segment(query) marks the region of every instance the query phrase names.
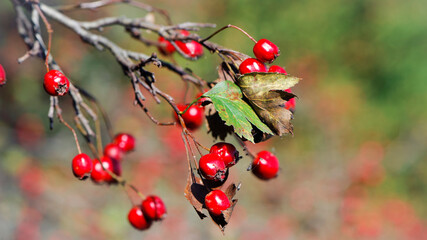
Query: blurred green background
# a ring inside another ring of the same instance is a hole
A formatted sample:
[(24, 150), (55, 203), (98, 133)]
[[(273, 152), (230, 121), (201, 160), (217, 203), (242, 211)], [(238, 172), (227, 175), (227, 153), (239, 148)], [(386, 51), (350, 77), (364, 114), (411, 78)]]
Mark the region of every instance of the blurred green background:
[[(279, 45), (281, 55), (274, 64), (283, 65), (289, 73), (304, 79), (293, 90), (298, 96), (294, 124), (295, 136), (275, 139), (250, 147), (253, 151), (270, 150), (279, 157), (282, 170), (278, 178), (267, 182), (261, 181), (245, 170), (251, 160), (246, 156), (231, 172), (231, 180), (243, 183), (237, 195), (239, 202), (223, 236), (210, 220), (201, 221), (183, 195), (187, 173), (185, 151), (181, 142), (179, 129), (175, 127), (157, 127), (149, 121), (141, 110), (134, 106), (131, 86), (114, 59), (107, 52), (100, 52), (85, 44), (69, 30), (54, 22), (52, 53), (71, 81), (91, 92), (101, 101), (111, 117), (115, 132), (131, 132), (137, 139), (137, 149), (123, 161), (123, 175), (147, 194), (156, 194), (163, 198), (168, 208), (167, 218), (144, 233), (134, 230), (127, 222), (127, 212), (132, 206), (122, 188), (115, 186), (98, 186), (89, 181), (81, 182), (74, 178), (70, 168), (71, 160), (77, 152), (70, 131), (56, 121), (53, 132), (49, 130), (47, 115), (50, 100), (42, 88), (43, 62), (33, 57), (20, 65), (15, 61), (28, 50), (17, 33), (12, 5), (9, 1), (0, 1), (0, 63), (6, 68), (8, 83), (0, 89), (0, 239), (255, 239), (427, 239), (427, 107), (427, 24), (427, 1), (367, 0), (344, 1), (330, 0), (275, 1), (271, 0), (195, 1), (150, 0), (145, 3), (168, 10), (174, 22), (211, 22), (220, 26), (231, 24), (241, 27), (257, 39), (266, 38)], [(199, 62), (189, 62), (175, 55), (177, 62), (210, 82), (217, 78), (216, 67), (221, 60), (208, 52)], [(125, 5), (116, 5), (96, 11), (74, 11), (69, 15), (80, 20), (88, 20), (110, 15), (125, 15), (136, 18), (146, 13)], [(252, 42), (236, 30), (229, 29), (211, 39), (227, 47), (252, 55)], [(153, 68), (160, 88), (183, 102), (185, 84), (175, 75)], [(112, 27), (103, 33), (122, 46), (149, 54), (158, 50), (131, 39), (120, 27)], [(166, 104), (157, 105), (149, 99), (147, 105), (156, 117), (167, 122), (173, 118)], [(73, 112), (70, 99), (64, 96), (60, 103), (67, 121), (72, 122)], [(214, 143), (203, 128), (195, 134), (206, 146)], [(79, 2), (50, 0), (41, 2), (54, 5)], [(199, 34), (206, 37), (214, 29), (204, 29)], [(139, 202), (138, 197), (131, 194), (133, 201)], [(156, 39), (154, 35), (145, 33), (149, 38)], [(156, 16), (159, 23), (164, 23), (161, 17)]]

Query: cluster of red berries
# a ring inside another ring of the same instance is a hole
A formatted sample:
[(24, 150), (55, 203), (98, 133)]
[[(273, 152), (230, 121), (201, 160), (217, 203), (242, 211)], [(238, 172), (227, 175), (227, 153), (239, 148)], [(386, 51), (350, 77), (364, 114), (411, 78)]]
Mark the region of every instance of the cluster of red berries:
[(132, 226), (139, 230), (144, 230), (148, 229), (151, 225), (153, 221), (158, 221), (163, 219), (166, 213), (166, 209), (165, 205), (162, 200), (162, 199), (154, 195), (152, 195), (143, 200), (141, 205), (134, 206), (128, 213), (128, 220)]
[(57, 70), (51, 70), (46, 73), (44, 77), (44, 81), (43, 85), (45, 90), (49, 95), (54, 96), (61, 96), (65, 95), (68, 91), (69, 89), (70, 83), (67, 77), (61, 72)]
[(4, 86), (2, 85), (6, 84), (6, 73), (2, 65), (0, 63), (0, 86)]
[[(189, 41), (175, 41), (175, 43), (183, 53), (192, 58), (198, 58), (202, 56), (203, 54), (203, 46), (199, 43), (197, 41), (191, 40)], [(161, 53), (165, 55), (169, 55), (173, 54), (176, 50), (174, 46), (167, 40), (163, 37), (160, 36), (158, 39), (158, 48)], [(190, 34), (188, 31), (184, 30), (180, 30), (180, 34), (184, 36), (189, 36)]]
[[(270, 41), (266, 39), (260, 39), (254, 46), (253, 51), (256, 58), (249, 58), (245, 60), (240, 64), (239, 69), (240, 74), (245, 74), (253, 72), (271, 72), (280, 73), (286, 75), (288, 74), (285, 69), (277, 65), (273, 65), (268, 68), (268, 71), (265, 63), (272, 63), (280, 54), (280, 50), (275, 44)], [(294, 111), (295, 107), (295, 97), (286, 102), (285, 107), (286, 109)], [(286, 89), (287, 92), (292, 93), (290, 89)]]

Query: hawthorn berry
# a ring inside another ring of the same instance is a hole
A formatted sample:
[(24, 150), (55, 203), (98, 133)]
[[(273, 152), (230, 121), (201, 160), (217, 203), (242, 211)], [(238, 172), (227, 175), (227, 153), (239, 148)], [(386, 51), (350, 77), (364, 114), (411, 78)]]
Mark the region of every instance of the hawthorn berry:
[(4, 86), (2, 85), (6, 84), (6, 73), (2, 65), (0, 63), (0, 86)]
[(273, 43), (270, 41), (266, 39), (260, 39), (254, 46), (253, 50), (254, 54), (259, 61), (263, 62), (267, 62), (271, 63), (272, 62), (280, 55), (280, 51), (278, 47)]
[(252, 164), (252, 173), (259, 178), (264, 180), (268, 180), (276, 177), (278, 173), (279, 169), (279, 162), (276, 156), (270, 152), (268, 151), (262, 151), (257, 154), (257, 155)]
[(272, 72), (281, 73), (287, 75), (287, 73), (285, 69), (277, 65), (273, 65), (269, 68), (268, 72)]
[(122, 158), (122, 151), (118, 144), (114, 143), (108, 143), (104, 148), (104, 155), (112, 159), (121, 160)]
[(236, 149), (233, 144), (222, 142), (220, 142), (213, 145), (210, 150), (210, 153), (215, 154), (222, 160), (223, 160), (227, 168), (232, 166), (236, 164), (238, 160), (239, 156), (239, 152)]
[(54, 96), (60, 96), (64, 95), (68, 92), (70, 83), (66, 76), (61, 72), (57, 70), (50, 70), (50, 71), (46, 73), (44, 77), (44, 81), (43, 85), (45, 90), (49, 95)]
[(258, 60), (254, 58), (248, 58), (241, 63), (239, 67), (239, 71), (241, 74), (245, 74), (253, 72), (267, 72), (266, 68), (264, 64)]
[[(290, 99), (285, 103), (285, 108), (293, 112), (294, 110), (295, 112), (295, 106), (296, 104), (295, 97)], [(292, 93), (291, 89), (290, 88), (288, 89), (283, 90), (290, 93)]]
[[(190, 130), (195, 130), (199, 128), (202, 125), (204, 117), (204, 111), (202, 107), (195, 105), (193, 105), (189, 107), (189, 108), (185, 113), (181, 115), (185, 123), (186, 127)], [(187, 107), (189, 105), (182, 104), (178, 104), (177, 107), (180, 111), (184, 111)], [(179, 120), (178, 116), (175, 112), (175, 119), (177, 123), (180, 123)]]
[[(203, 54), (203, 46), (199, 43), (197, 41), (191, 40), (189, 41), (184, 41), (186, 42), (180, 41), (176, 41), (177, 46), (178, 46), (183, 53), (192, 58), (197, 58), (202, 56)], [(181, 30), (182, 31), (180, 33), (184, 36), (189, 36), (190, 34), (189, 32), (185, 30)]]
[(160, 197), (153, 195), (149, 195), (142, 203), (142, 210), (145, 216), (150, 219), (155, 221), (160, 220), (163, 218), (166, 213), (166, 208), (164, 203)]
[(158, 39), (158, 49), (162, 54), (167, 56), (173, 54), (176, 50), (174, 46), (167, 40), (163, 37), (161, 35)]
[(224, 179), (226, 175), (226, 166), (224, 162), (218, 155), (211, 153), (210, 153), (201, 157), (199, 161), (199, 168), (201, 175), (205, 178), (209, 180), (213, 180), (220, 181)]
[(151, 226), (152, 222), (149, 218), (148, 220), (142, 211), (140, 206), (135, 206), (129, 211), (128, 216), (128, 220), (131, 225), (135, 228), (139, 230), (143, 230), (147, 229)]
[(224, 192), (220, 190), (213, 190), (205, 196), (205, 205), (208, 210), (212, 215), (217, 216), (221, 215), (224, 210), (228, 209), (231, 205), (230, 201)]
[(82, 180), (86, 179), (90, 174), (92, 170), (93, 166), (92, 160), (87, 154), (83, 153), (82, 153), (75, 156), (72, 161), (72, 168), (74, 176)]
[(114, 172), (114, 165), (113, 161), (109, 157), (103, 156), (100, 161), (98, 159), (94, 159), (93, 162), (93, 168), (91, 174), (91, 179), (95, 182), (99, 183), (104, 182), (111, 182), (114, 180), (112, 176), (106, 171), (102, 168), (104, 167), (107, 171)]
[(122, 151), (127, 152), (134, 150), (135, 146), (135, 138), (130, 134), (125, 133), (121, 133), (117, 135), (116, 135), (113, 141)]

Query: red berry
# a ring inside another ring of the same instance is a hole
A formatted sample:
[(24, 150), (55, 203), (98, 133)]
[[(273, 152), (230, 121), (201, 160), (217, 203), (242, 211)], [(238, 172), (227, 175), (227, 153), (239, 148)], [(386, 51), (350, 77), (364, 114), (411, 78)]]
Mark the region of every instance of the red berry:
[(86, 154), (85, 153), (81, 153), (74, 157), (72, 161), (72, 167), (73, 173), (75, 176), (81, 180), (86, 179), (89, 175), (90, 177), (91, 170), (92, 172), (93, 164), (91, 158)]
[(205, 205), (208, 210), (212, 215), (217, 216), (221, 215), (222, 212), (230, 207), (230, 201), (224, 192), (220, 190), (214, 190), (212, 191), (206, 195), (205, 200)]
[[(199, 43), (197, 41), (191, 40), (189, 41), (184, 42), (180, 41), (176, 41), (177, 46), (179, 47), (182, 52), (183, 52), (188, 56), (192, 58), (197, 58), (202, 56), (203, 54), (203, 46)], [(181, 34), (185, 36), (189, 36), (190, 34), (189, 32), (185, 30), (181, 30)]]
[(261, 62), (256, 59), (252, 58), (248, 58), (241, 63), (239, 67), (239, 71), (241, 74), (245, 74), (253, 72), (267, 72), (265, 65)]
[(127, 152), (134, 150), (135, 146), (135, 139), (131, 134), (121, 133), (117, 135), (116, 135), (113, 142), (118, 145), (118, 146), (122, 151)]
[(54, 96), (60, 96), (64, 95), (68, 92), (70, 83), (66, 76), (61, 72), (57, 70), (51, 70), (45, 74), (44, 79), (44, 85), (43, 83), (44, 88), (49, 95)]
[(104, 148), (104, 155), (108, 157), (113, 159), (120, 160), (122, 159), (122, 151), (120, 147), (115, 143), (108, 143)]
[(285, 69), (277, 65), (274, 65), (270, 67), (268, 71), (268, 72), (272, 72), (281, 73), (287, 75), (287, 73)]
[(266, 39), (260, 39), (254, 46), (253, 50), (254, 54), (259, 61), (264, 62), (268, 62), (270, 63), (274, 61), (280, 54), (279, 48), (273, 43), (270, 41)]
[(114, 172), (114, 165), (113, 160), (105, 156), (101, 157), (102, 166), (98, 159), (94, 159), (93, 162), (93, 169), (91, 173), (91, 179), (96, 182), (98, 183), (105, 182), (111, 182), (114, 180), (110, 174), (102, 168), (104, 167), (107, 171)]
[[(204, 112), (203, 108), (196, 105), (192, 105), (182, 116), (186, 126), (189, 130), (195, 130), (199, 128), (202, 125), (204, 117)], [(180, 104), (176, 106), (180, 111), (184, 111), (187, 107), (189, 105)], [(179, 123), (179, 119), (176, 113), (175, 114), (175, 118), (177, 123)]]
[(174, 53), (176, 49), (175, 48), (170, 42), (163, 37), (160, 36), (158, 39), (158, 45), (159, 43), (158, 49), (162, 54), (166, 55), (170, 55)]
[(266, 151), (262, 151), (257, 154), (257, 155), (252, 164), (252, 171), (254, 175), (261, 179), (266, 180), (276, 177), (279, 170), (279, 162), (276, 156), (271, 153), (272, 152)]
[(160, 197), (153, 195), (151, 195), (146, 198), (142, 203), (142, 210), (147, 218), (157, 221), (162, 219), (166, 213), (166, 209), (165, 205)]
[(218, 155), (210, 153), (205, 155), (200, 158), (199, 163), (199, 168), (201, 175), (205, 178), (209, 180), (213, 180), (220, 181), (224, 179), (226, 174), (226, 166), (224, 162)]
[(0, 86), (4, 86), (2, 85), (6, 84), (6, 73), (2, 65), (0, 63)]
[[(295, 109), (295, 107), (296, 103), (295, 98), (292, 98), (288, 100), (285, 104), (285, 108), (291, 111), (294, 111)], [(291, 89), (290, 88), (288, 89), (283, 90), (290, 93), (292, 93)]]
[(223, 160), (227, 168), (232, 166), (236, 164), (239, 156), (239, 152), (236, 149), (233, 144), (222, 142), (220, 142), (213, 145), (210, 150), (210, 153), (215, 154), (222, 160)]
[(128, 216), (128, 220), (132, 226), (139, 230), (143, 230), (147, 229), (151, 226), (152, 222), (151, 220), (146, 218), (140, 207), (141, 206), (135, 206), (129, 211)]

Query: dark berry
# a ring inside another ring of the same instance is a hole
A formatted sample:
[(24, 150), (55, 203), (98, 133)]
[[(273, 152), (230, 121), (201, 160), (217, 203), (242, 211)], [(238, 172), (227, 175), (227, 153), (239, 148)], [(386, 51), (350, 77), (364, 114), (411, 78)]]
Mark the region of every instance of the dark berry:
[(107, 171), (114, 172), (114, 165), (113, 160), (105, 156), (104, 155), (101, 159), (101, 164), (98, 159), (94, 159), (93, 162), (93, 168), (91, 174), (91, 179), (96, 182), (98, 183), (105, 182), (111, 182), (114, 180), (110, 174), (102, 168), (104, 167)]
[(174, 46), (167, 40), (163, 37), (160, 36), (158, 39), (158, 45), (159, 43), (158, 49), (162, 54), (167, 56), (173, 54), (175, 51), (176, 50)]
[(166, 213), (166, 209), (165, 205), (160, 197), (153, 195), (151, 195), (146, 198), (142, 203), (142, 210), (147, 218), (157, 221), (162, 219)]
[(116, 135), (114, 139), (114, 143), (118, 145), (118, 146), (122, 151), (127, 152), (134, 150), (135, 146), (135, 139), (131, 134), (121, 133), (117, 135)]
[(205, 205), (208, 210), (212, 215), (217, 216), (221, 215), (222, 212), (230, 207), (230, 201), (224, 192), (220, 190), (214, 190), (212, 191), (206, 195), (205, 200)]
[(87, 154), (83, 153), (81, 153), (74, 157), (72, 161), (72, 168), (74, 176), (80, 179), (81, 180), (85, 179), (90, 176), (93, 166), (92, 160)]
[(281, 73), (287, 75), (287, 73), (285, 69), (277, 65), (274, 65), (270, 67), (268, 71), (268, 72), (272, 72)]
[(260, 39), (254, 46), (253, 50), (254, 54), (259, 61), (264, 62), (268, 62), (270, 63), (274, 61), (280, 54), (279, 48), (273, 43), (270, 41), (266, 39)]
[(205, 155), (200, 158), (199, 163), (199, 168), (201, 175), (205, 178), (209, 180), (215, 180), (220, 181), (224, 179), (225, 178), (226, 170), (226, 166), (223, 160), (215, 154), (210, 154)]
[[(295, 102), (295, 97), (290, 99), (285, 103), (285, 108), (293, 112), (294, 110), (295, 112), (296, 100)], [(290, 93), (292, 93), (291, 89), (285, 89), (287, 90), (283, 90)]]
[(232, 166), (236, 164), (239, 156), (239, 153), (233, 145), (229, 143), (221, 142), (213, 145), (210, 150), (210, 153), (215, 154), (222, 160), (223, 160), (227, 168)]
[(146, 218), (144, 215), (143, 211), (141, 210), (140, 206), (135, 206), (129, 211), (128, 216), (128, 220), (133, 227), (139, 230), (143, 230), (147, 229), (151, 226), (152, 222), (151, 220)]
[(61, 96), (67, 93), (68, 92), (70, 83), (66, 76), (61, 72), (57, 70), (51, 70), (45, 74), (44, 78), (44, 82), (43, 84), (44, 88), (49, 95), (54, 96)]
[(104, 155), (108, 157), (113, 159), (120, 160), (122, 159), (122, 151), (118, 144), (114, 143), (108, 143), (104, 148)]
[[(179, 48), (183, 53), (192, 58), (197, 58), (202, 56), (203, 54), (203, 46), (199, 43), (197, 41), (191, 40), (189, 41), (184, 41), (186, 42), (180, 41), (176, 41), (176, 43)], [(185, 36), (189, 36), (190, 33), (189, 32), (185, 30), (181, 30), (181, 34)]]
[[(201, 107), (196, 105), (192, 105), (182, 116), (186, 126), (189, 130), (195, 130), (199, 128), (202, 125), (204, 117), (204, 109)], [(180, 104), (176, 106), (180, 111), (184, 111), (187, 107), (189, 105)], [(179, 123), (179, 119), (175, 112), (175, 118), (177, 123)]]
[(252, 58), (248, 58), (241, 63), (239, 67), (239, 71), (241, 74), (245, 74), (253, 72), (267, 72), (265, 65), (261, 62), (256, 59)]
[(4, 86), (2, 85), (6, 84), (6, 73), (2, 65), (0, 63), (0, 86)]
[(276, 177), (278, 173), (279, 169), (279, 162), (276, 156), (271, 153), (272, 152), (266, 151), (262, 151), (257, 154), (257, 155), (252, 164), (252, 170), (253, 174), (259, 178), (264, 180), (268, 180)]

